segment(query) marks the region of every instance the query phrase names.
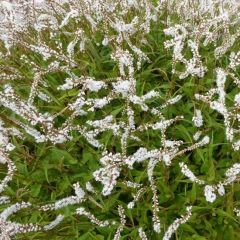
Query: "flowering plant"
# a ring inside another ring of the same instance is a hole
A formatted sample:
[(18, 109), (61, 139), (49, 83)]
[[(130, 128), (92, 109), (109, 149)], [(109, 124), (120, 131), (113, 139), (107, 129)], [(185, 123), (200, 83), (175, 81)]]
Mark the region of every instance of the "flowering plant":
[(240, 100), (238, 70), (240, 61), (238, 45), (239, 35), (239, 16), (240, 4), (237, 0), (183, 1), (124, 0), (120, 1), (104, 0), (61, 0), (51, 1), (45, 0), (23, 1), (0, 1), (0, 35), (1, 43), (0, 66), (0, 161), (1, 165), (0, 200), (0, 239), (45, 239), (50, 236), (54, 239), (175, 239), (237, 239), (239, 228), (239, 191), (238, 176), (240, 172), (239, 153), (240, 144), (239, 133), (239, 114)]

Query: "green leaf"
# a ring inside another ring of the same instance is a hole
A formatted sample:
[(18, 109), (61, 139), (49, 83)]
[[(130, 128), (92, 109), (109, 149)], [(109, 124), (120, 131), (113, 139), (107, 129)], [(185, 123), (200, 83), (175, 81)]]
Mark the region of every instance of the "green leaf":
[(31, 192), (33, 197), (37, 197), (39, 194), (41, 189), (41, 185), (39, 184), (33, 184), (31, 187)]

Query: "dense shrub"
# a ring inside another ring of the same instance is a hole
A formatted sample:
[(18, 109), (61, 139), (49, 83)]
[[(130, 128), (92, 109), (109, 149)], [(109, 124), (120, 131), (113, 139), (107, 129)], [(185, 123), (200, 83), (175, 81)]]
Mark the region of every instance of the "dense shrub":
[(240, 61), (239, 40), (240, 4), (238, 0), (181, 1), (169, 0), (124, 0), (120, 1), (106, 0), (55, 0), (27, 1), (20, 0), (12, 3), (0, 1), (0, 34), (1, 44), (0, 67), (0, 161), (1, 165), (0, 202), (0, 228), (2, 240), (11, 239), (140, 239), (197, 239), (239, 239), (240, 194), (239, 175), (240, 171), (239, 154), (240, 147), (239, 128), (240, 115), (239, 68)]

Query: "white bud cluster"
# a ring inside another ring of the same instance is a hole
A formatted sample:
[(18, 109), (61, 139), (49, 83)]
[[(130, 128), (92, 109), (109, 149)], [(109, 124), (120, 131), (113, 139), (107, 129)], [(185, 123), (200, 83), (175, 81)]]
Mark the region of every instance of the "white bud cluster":
[[(232, 123), (236, 120), (238, 119), (238, 114), (229, 107), (229, 109), (226, 104), (227, 94), (225, 91), (225, 84), (227, 80), (227, 72), (226, 72), (222, 69), (219, 68), (215, 71), (217, 72), (217, 76), (216, 83), (217, 87), (209, 90), (206, 95), (195, 94), (195, 98), (204, 102), (208, 104), (211, 109), (215, 110), (224, 117), (224, 122), (226, 135), (226, 139), (233, 144), (232, 145), (232, 146), (234, 150), (238, 150), (239, 148), (239, 140), (234, 139), (237, 132), (237, 129), (234, 128)], [(238, 95), (240, 94), (236, 93), (234, 101), (235, 101), (235, 107), (238, 108)], [(213, 97), (217, 96), (217, 99)]]
[(177, 218), (168, 228), (164, 235), (163, 240), (170, 240), (172, 236), (176, 231), (179, 227), (180, 225), (186, 223), (188, 221), (192, 214), (192, 206), (187, 207), (187, 211), (186, 215), (182, 216), (181, 218)]
[(107, 220), (105, 221), (101, 221), (97, 219), (94, 215), (89, 212), (84, 209), (86, 208), (80, 207), (82, 208), (78, 208), (76, 211), (78, 215), (83, 215), (90, 219), (91, 222), (101, 227), (104, 227), (109, 226), (109, 222)]
[(105, 196), (110, 194), (117, 182), (117, 178), (119, 177), (122, 163), (122, 158), (120, 154), (119, 153), (114, 155), (111, 153), (109, 153), (105, 155), (100, 159), (101, 165), (102, 163), (104, 167), (94, 172), (93, 175), (96, 180), (101, 182), (104, 186), (102, 192), (103, 195)]
[(180, 162), (179, 165), (181, 168), (181, 172), (193, 182), (195, 182), (201, 185), (205, 183), (204, 181), (197, 178), (194, 174), (188, 167), (187, 165), (182, 162)]
[(236, 216), (240, 217), (240, 210), (236, 208), (234, 208), (234, 212), (236, 213)]
[(79, 183), (75, 183), (73, 186), (75, 191), (75, 195), (77, 196), (72, 196), (61, 199), (56, 201), (55, 203), (51, 204), (47, 204), (40, 207), (39, 209), (43, 211), (55, 210), (63, 208), (67, 206), (72, 205), (78, 204), (84, 201), (85, 196), (85, 192), (83, 190), (80, 186)]
[(120, 240), (121, 236), (121, 232), (122, 232), (126, 223), (126, 217), (124, 208), (120, 205), (118, 207), (118, 212), (120, 219), (120, 223), (118, 228), (114, 236), (113, 240)]
[(138, 233), (141, 240), (147, 240), (148, 239), (147, 236), (142, 227), (141, 226), (138, 230)]
[(201, 127), (203, 124), (203, 120), (201, 110), (197, 109), (196, 108), (195, 113), (193, 119), (192, 119), (195, 126), (197, 127)]

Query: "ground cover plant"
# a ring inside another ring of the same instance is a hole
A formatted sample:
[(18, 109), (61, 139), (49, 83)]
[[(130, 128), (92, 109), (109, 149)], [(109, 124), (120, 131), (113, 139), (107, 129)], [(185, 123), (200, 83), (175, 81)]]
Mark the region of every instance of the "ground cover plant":
[(43, 0), (19, 1), (0, 1), (0, 180), (0, 239), (67, 239), (72, 240), (97, 239), (136, 239), (223, 240), (240, 239), (240, 186), (239, 182), (240, 166), (239, 158), (240, 144), (240, 90), (239, 68), (240, 62), (240, 17), (240, 2), (236, 0), (159, 0), (69, 0)]

